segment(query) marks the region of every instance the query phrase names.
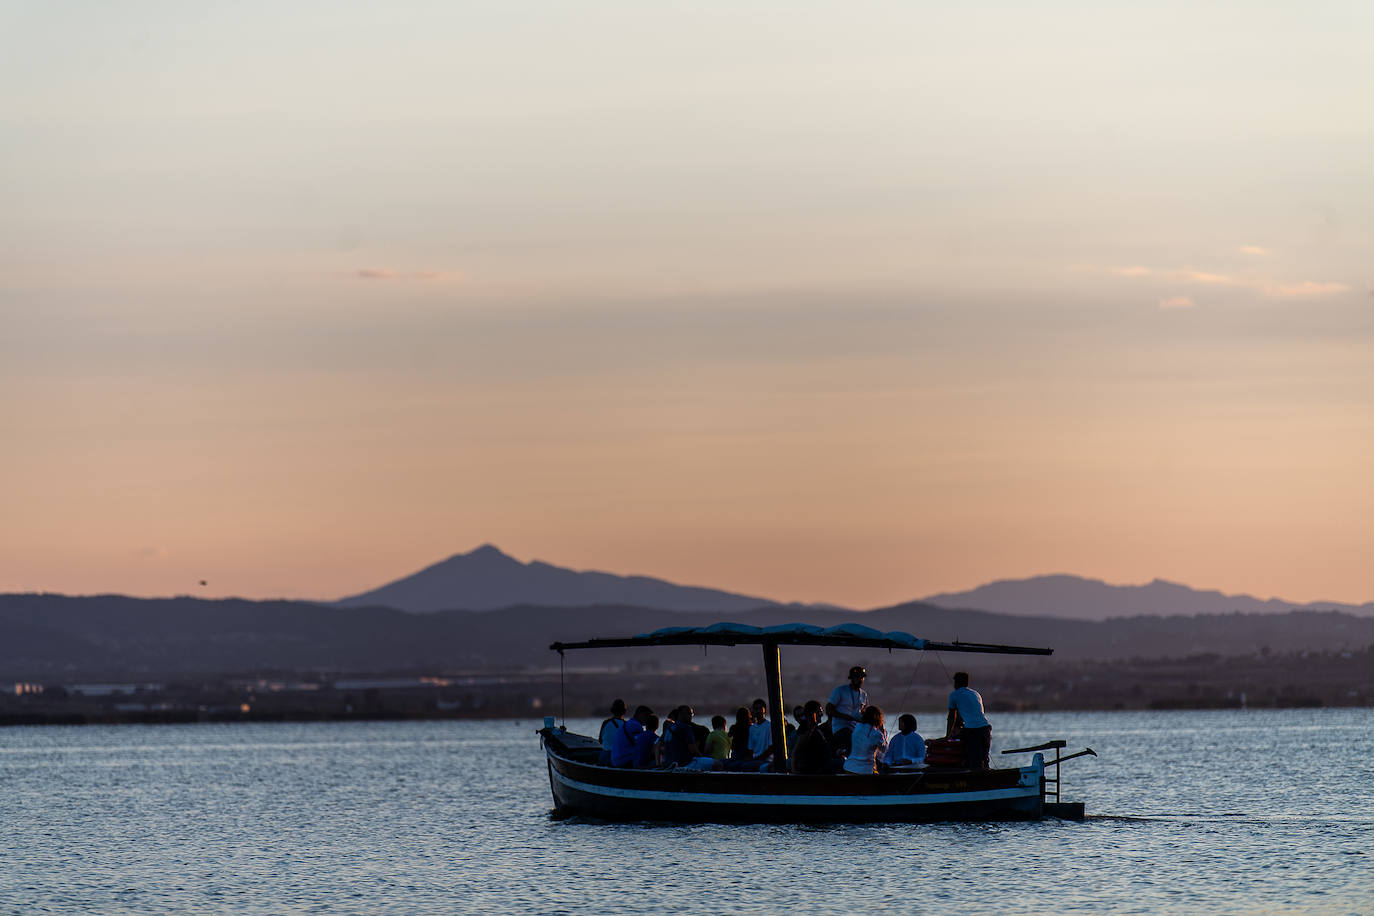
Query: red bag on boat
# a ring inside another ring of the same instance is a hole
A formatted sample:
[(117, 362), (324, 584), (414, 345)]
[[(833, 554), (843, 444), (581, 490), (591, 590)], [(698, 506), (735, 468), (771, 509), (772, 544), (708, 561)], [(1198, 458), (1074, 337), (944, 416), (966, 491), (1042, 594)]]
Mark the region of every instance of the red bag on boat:
[(962, 740), (958, 738), (937, 738), (926, 741), (926, 762), (928, 766), (962, 767), (966, 764), (965, 752)]

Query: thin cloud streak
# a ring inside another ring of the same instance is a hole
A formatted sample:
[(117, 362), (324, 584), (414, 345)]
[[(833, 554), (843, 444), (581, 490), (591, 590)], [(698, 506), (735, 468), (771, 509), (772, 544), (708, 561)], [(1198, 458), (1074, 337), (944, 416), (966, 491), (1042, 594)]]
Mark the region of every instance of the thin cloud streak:
[(432, 281), (442, 279), (447, 276), (444, 272), (432, 271), (402, 272), (387, 268), (361, 268), (351, 272), (349, 276), (355, 279), (366, 280), (405, 280)]
[(1275, 298), (1310, 298), (1340, 294), (1350, 291), (1350, 286), (1337, 282), (1321, 282), (1308, 280), (1299, 283), (1275, 285), (1263, 288), (1265, 295)]
[[(1232, 275), (1194, 269), (1155, 270), (1144, 267), (1100, 267), (1095, 269), (1106, 274), (1127, 278), (1154, 276), (1165, 278), (1175, 283), (1213, 287), (1223, 287), (1251, 291), (1270, 299), (1308, 299), (1338, 295), (1352, 291), (1350, 286), (1343, 282), (1306, 280), (1299, 282), (1280, 282), (1243, 279)], [(1194, 306), (1195, 302), (1187, 296), (1162, 296), (1159, 301), (1160, 308), (1185, 308)], [(1246, 252), (1269, 254), (1268, 250), (1255, 246), (1242, 246), (1241, 250), (1250, 249)]]
[(1236, 248), (1239, 253), (1251, 256), (1266, 256), (1272, 253), (1269, 249), (1254, 245), (1241, 245)]
[(1215, 286), (1246, 286), (1247, 284), (1236, 278), (1227, 275), (1189, 269), (1176, 271), (1172, 273), (1173, 278), (1183, 282)]

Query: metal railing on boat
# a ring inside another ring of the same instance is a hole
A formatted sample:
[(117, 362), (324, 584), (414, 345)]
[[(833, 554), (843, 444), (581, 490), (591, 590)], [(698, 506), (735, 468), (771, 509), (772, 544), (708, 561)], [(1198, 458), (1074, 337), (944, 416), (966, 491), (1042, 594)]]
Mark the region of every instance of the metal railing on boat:
[[(1052, 785), (1053, 803), (1057, 805), (1061, 803), (1060, 787), (1061, 777), (1059, 768), (1061, 763), (1085, 755), (1097, 756), (1096, 752), (1090, 747), (1076, 753), (1061, 756), (1061, 751), (1067, 744), (1066, 740), (1056, 739), (1036, 746), (1003, 750), (1001, 754), (1029, 753), (1054, 749), (1054, 759), (1045, 761), (1046, 772), (1042, 779), (1045, 785), (1045, 795), (1047, 799), (1051, 793), (1050, 789)], [(1054, 776), (1049, 775), (1049, 767), (1053, 767)]]

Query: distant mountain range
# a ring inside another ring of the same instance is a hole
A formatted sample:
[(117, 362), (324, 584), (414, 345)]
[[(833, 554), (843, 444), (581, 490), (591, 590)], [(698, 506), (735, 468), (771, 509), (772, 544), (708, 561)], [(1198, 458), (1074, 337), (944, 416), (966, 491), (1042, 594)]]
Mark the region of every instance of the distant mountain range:
[(1262, 600), (1246, 595), (1227, 595), (1215, 590), (1199, 590), (1158, 578), (1146, 585), (1111, 585), (1102, 581), (1069, 575), (1048, 575), (1018, 580), (999, 580), (965, 592), (938, 594), (919, 599), (923, 603), (948, 608), (967, 608), (1006, 614), (1045, 616), (1082, 620), (1096, 620), (1143, 615), (1248, 614), (1284, 613), (1295, 610), (1314, 611), (1338, 611), (1361, 616), (1374, 616), (1374, 602), (1357, 605), (1326, 601), (1301, 604), (1276, 598)]
[[(451, 610), (490, 611), (514, 606), (575, 607), (620, 605), (645, 609), (736, 614), (763, 608), (788, 607), (797, 609), (846, 610), (832, 605), (784, 605), (776, 600), (701, 587), (682, 586), (656, 578), (567, 569), (539, 561), (523, 563), (489, 544), (465, 554), (459, 554), (376, 589), (333, 602), (338, 607), (378, 606), (423, 613)], [(999, 580), (965, 592), (938, 594), (916, 599), (919, 603), (952, 609), (973, 609), (1011, 615), (1099, 621), (1118, 617), (1211, 614), (1275, 614), (1294, 610), (1339, 611), (1360, 616), (1374, 616), (1374, 603), (1355, 605), (1327, 601), (1304, 604), (1196, 589), (1158, 579), (1146, 585), (1116, 585), (1070, 575), (1049, 575), (1017, 580)]]
[[(1114, 586), (1069, 575), (990, 583), (977, 589), (864, 612), (826, 606), (785, 605), (765, 598), (678, 585), (653, 578), (567, 570), (541, 562), (521, 563), (488, 544), (366, 593), (334, 602), (219, 600), (0, 594), (0, 680), (33, 678), (51, 681), (212, 676), (230, 672), (304, 671), (409, 672), (539, 669), (550, 665), (549, 642), (640, 633), (665, 626), (704, 625), (728, 619), (764, 626), (801, 621), (826, 626), (858, 620), (879, 630), (902, 630), (933, 639), (1053, 646), (1057, 659), (1094, 660), (1310, 652), (1362, 652), (1374, 644), (1374, 606), (1321, 602), (1303, 606), (1205, 591), (1160, 581), (1141, 586)], [(694, 647), (662, 650), (669, 664), (734, 664), (735, 650), (712, 650), (709, 657)], [(799, 647), (788, 651), (797, 663), (835, 664), (823, 651)], [(624, 656), (589, 651), (578, 663), (623, 666)]]
[[(297, 672), (422, 673), (557, 669), (557, 657), (547, 648), (552, 641), (631, 635), (673, 625), (698, 626), (719, 621), (720, 614), (601, 606), (577, 608), (513, 607), (487, 613), (460, 612), (410, 613), (382, 607), (339, 608), (301, 602), (12, 594), (0, 596), (0, 682), (31, 680), (52, 683), (211, 678), (232, 674)], [(1054, 647), (1054, 657), (1035, 664), (1138, 658), (1181, 658), (1206, 653), (1229, 656), (1364, 650), (1374, 644), (1374, 618), (1315, 612), (1127, 618), (1097, 622), (997, 614), (910, 604), (867, 613), (861, 622), (882, 631), (901, 630), (928, 638)], [(757, 665), (757, 647), (684, 647), (656, 650), (636, 660), (617, 649), (578, 653), (576, 665), (614, 670), (637, 660), (666, 666), (715, 666), (730, 670)], [(839, 656), (825, 648), (788, 647), (791, 670), (823, 670), (830, 676), (850, 664), (892, 664), (885, 650), (847, 651)], [(855, 613), (773, 606), (730, 616), (761, 627), (800, 620), (827, 627), (855, 619)], [(1019, 660), (979, 655), (979, 670)]]

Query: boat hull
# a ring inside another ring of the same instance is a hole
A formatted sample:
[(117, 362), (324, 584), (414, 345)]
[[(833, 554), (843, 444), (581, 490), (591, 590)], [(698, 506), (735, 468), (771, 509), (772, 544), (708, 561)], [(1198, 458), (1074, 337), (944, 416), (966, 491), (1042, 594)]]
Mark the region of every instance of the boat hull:
[(1043, 763), (1039, 755), (1029, 767), (983, 771), (929, 770), (919, 773), (862, 776), (636, 770), (602, 767), (576, 758), (582, 755), (554, 735), (544, 736), (552, 794), (558, 813), (621, 821), (855, 823), (1011, 820), (1039, 819), (1043, 812)]

